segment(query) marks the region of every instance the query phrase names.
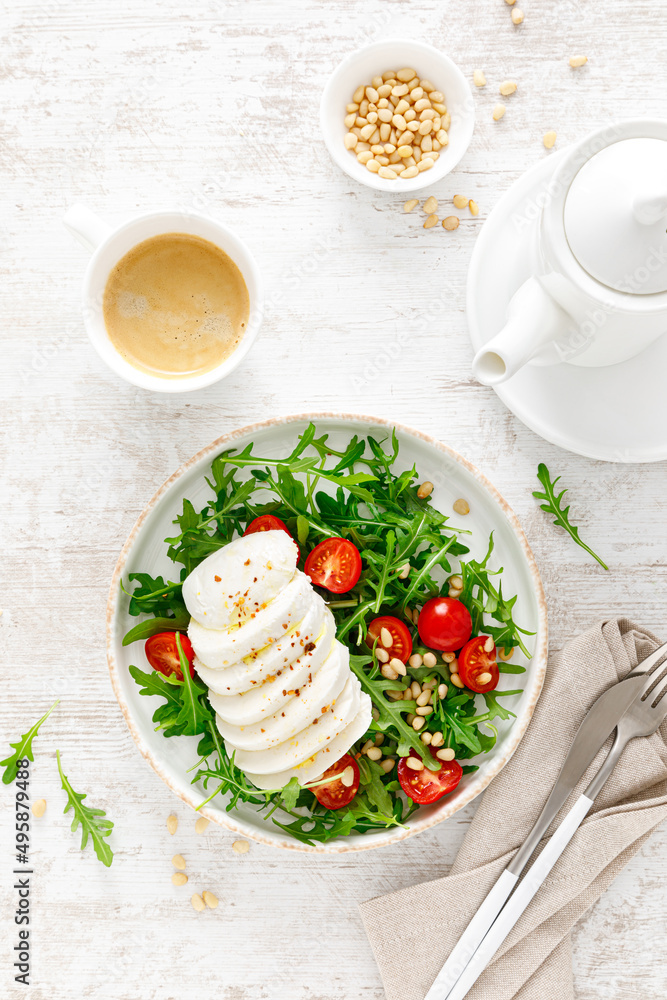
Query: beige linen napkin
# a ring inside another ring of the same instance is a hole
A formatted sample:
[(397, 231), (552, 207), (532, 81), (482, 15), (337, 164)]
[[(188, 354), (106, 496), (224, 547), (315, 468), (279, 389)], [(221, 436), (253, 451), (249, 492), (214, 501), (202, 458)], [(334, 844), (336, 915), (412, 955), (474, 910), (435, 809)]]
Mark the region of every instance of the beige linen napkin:
[[(601, 623), (573, 641), (550, 660), (545, 685), (530, 726), (514, 756), (485, 793), (449, 876), (373, 899), (361, 905), (362, 917), (381, 973), (388, 1000), (423, 1000), (443, 963), (481, 902), (530, 830), (551, 791), (581, 720), (603, 689), (620, 679), (656, 646), (657, 638), (624, 619)], [(632, 740), (581, 828), (494, 959), (467, 996), (473, 1000), (574, 1000), (569, 931), (596, 901), (667, 814), (667, 722), (652, 737)], [(576, 790), (581, 792), (604, 759), (610, 740)], [(574, 796), (569, 799), (549, 834), (574, 802)]]

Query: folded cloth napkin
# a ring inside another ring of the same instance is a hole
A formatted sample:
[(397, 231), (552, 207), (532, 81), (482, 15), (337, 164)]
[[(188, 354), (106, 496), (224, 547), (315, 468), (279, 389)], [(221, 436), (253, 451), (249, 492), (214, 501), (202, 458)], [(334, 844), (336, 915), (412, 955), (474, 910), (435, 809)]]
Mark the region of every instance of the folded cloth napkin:
[[(450, 952), (493, 884), (528, 834), (548, 797), (581, 721), (602, 690), (618, 680), (658, 645), (655, 637), (624, 619), (601, 623), (573, 641), (551, 659), (543, 691), (526, 734), (510, 762), (486, 791), (449, 875), (370, 900), (361, 906), (362, 917), (381, 973), (388, 1000), (423, 1000)], [(656, 734), (630, 742), (593, 808), (539, 892), (469, 994), (471, 1000), (574, 1000), (570, 938), (571, 928), (596, 901), (667, 814), (667, 722)], [(610, 740), (577, 788), (579, 795), (606, 757)], [(572, 796), (552, 826), (550, 835), (575, 800)], [(398, 945), (395, 928), (402, 928)]]

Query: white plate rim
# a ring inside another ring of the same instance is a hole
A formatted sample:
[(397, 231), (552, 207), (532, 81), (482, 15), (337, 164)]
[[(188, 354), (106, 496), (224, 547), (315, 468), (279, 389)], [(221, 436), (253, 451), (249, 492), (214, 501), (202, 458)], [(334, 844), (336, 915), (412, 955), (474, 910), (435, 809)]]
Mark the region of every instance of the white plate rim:
[(410, 827), (398, 827), (353, 843), (346, 843), (346, 838), (309, 846), (281, 833), (268, 835), (226, 812), (202, 808), (198, 814), (233, 832), (268, 846), (320, 854), (350, 853), (392, 844), (432, 827), (453, 815), (479, 795), (502, 769), (514, 753), (527, 729), (543, 685), (547, 665), (548, 631), (546, 600), (536, 561), (519, 521), (510, 506), (483, 473), (451, 447), (424, 433), (401, 423), (367, 415), (329, 412), (312, 412), (272, 418), (236, 429), (220, 437), (199, 451), (179, 467), (160, 487), (145, 507), (133, 527), (121, 551), (112, 576), (106, 612), (106, 635), (107, 659), (112, 687), (130, 733), (142, 755), (171, 791), (194, 810), (201, 798), (201, 794), (187, 794), (176, 786), (140, 733), (131, 709), (122, 692), (114, 646), (125, 632), (119, 628), (119, 609), (120, 581), (129, 556), (146, 520), (169, 488), (194, 466), (232, 445), (239, 438), (258, 434), (270, 427), (328, 419), (350, 424), (357, 423), (396, 429), (404, 434), (421, 440), (466, 469), (503, 512), (523, 553), (534, 590), (537, 610), (536, 647), (531, 662), (530, 679), (526, 686), (530, 696), (522, 714), (517, 715), (504, 750), (478, 781), (472, 780), (465, 794), (452, 803), (444, 797), (441, 808), (409, 821)]

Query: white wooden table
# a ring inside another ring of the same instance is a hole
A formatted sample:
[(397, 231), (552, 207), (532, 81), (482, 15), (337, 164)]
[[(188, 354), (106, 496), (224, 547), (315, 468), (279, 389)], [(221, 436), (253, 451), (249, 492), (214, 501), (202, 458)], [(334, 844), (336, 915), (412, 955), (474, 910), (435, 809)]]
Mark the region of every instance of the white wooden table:
[[(196, 5), (177, 0), (22, 0), (6, 8), (1, 86), (3, 390), (0, 424), (3, 433), (2, 744), (15, 737), (59, 695), (63, 702), (37, 747), (31, 790), (49, 801), (45, 818), (33, 822), (33, 986), (12, 988), (8, 956), (15, 930), (3, 904), (1, 995), (46, 998), (285, 1000), (380, 1000), (383, 991), (355, 906), (368, 897), (447, 872), (474, 810), (392, 849), (327, 859), (253, 846), (244, 857), (231, 852), (232, 835), (212, 825), (202, 837), (194, 834), (194, 818), (147, 767), (131, 740), (107, 681), (103, 620), (109, 580), (120, 547), (145, 501), (180, 463), (221, 433), (267, 416), (316, 409), (364, 412), (400, 420), (443, 438), (486, 472), (519, 514), (538, 558), (549, 600), (553, 648), (603, 615), (625, 612), (665, 635), (667, 532), (664, 466), (612, 466), (577, 458), (539, 440), (506, 411), (492, 391), (473, 382), (464, 311), (465, 274), (471, 250), (484, 218), (515, 177), (544, 155), (542, 133), (556, 128), (559, 148), (618, 116), (665, 115), (667, 20), (661, 0), (526, 0), (524, 26), (514, 28), (504, 0), (281, 0), (204, 0)], [(225, 382), (191, 396), (153, 396), (123, 383), (103, 367), (83, 333), (78, 294), (87, 256), (63, 229), (59, 219), (72, 201), (82, 201), (112, 221), (166, 205), (195, 207), (227, 222), (249, 242), (265, 276), (270, 307), (259, 341), (246, 363)], [(444, 48), (468, 75), (483, 66), (489, 86), (475, 95), (479, 124), (460, 168), (430, 191), (443, 201), (463, 192), (481, 205), (478, 220), (464, 213), (458, 231), (422, 230), (420, 217), (402, 215), (402, 199), (360, 188), (333, 166), (317, 131), (319, 95), (328, 72), (352, 47), (391, 35), (415, 36)], [(576, 931), (577, 996), (589, 1000), (665, 997), (664, 946), (667, 829), (660, 830)], [(75, 787), (106, 808), (114, 821), (115, 864), (107, 872), (70, 834), (55, 766), (56, 746)], [(563, 474), (584, 536), (611, 563), (608, 575), (552, 527), (531, 496), (538, 461)], [(499, 81), (511, 77), (520, 84), (501, 123), (490, 119)], [(195, 913), (187, 900), (194, 887), (214, 890), (222, 903), (215, 912)], [(185, 890), (171, 886), (171, 854), (184, 853), (192, 880)], [(9, 899), (11, 848), (8, 824), (3, 822), (3, 890)], [(406, 327), (415, 334), (390, 364), (391, 347)], [(576, 51), (589, 55), (588, 67), (573, 73), (566, 61)], [(172, 809), (182, 825), (173, 839), (164, 826)]]

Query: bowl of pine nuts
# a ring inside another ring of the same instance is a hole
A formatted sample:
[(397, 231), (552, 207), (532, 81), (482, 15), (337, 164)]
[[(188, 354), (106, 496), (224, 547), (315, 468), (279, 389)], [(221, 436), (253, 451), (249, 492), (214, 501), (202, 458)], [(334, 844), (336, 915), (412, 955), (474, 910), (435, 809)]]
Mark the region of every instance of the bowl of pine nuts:
[(461, 71), (445, 54), (428, 44), (397, 39), (375, 42), (348, 55), (333, 72), (323, 92), (320, 109), (320, 122), (325, 142), (333, 159), (348, 176), (376, 190), (406, 192), (422, 189), (445, 176), (457, 165), (468, 148), (474, 128), (474, 105), (471, 90)]

